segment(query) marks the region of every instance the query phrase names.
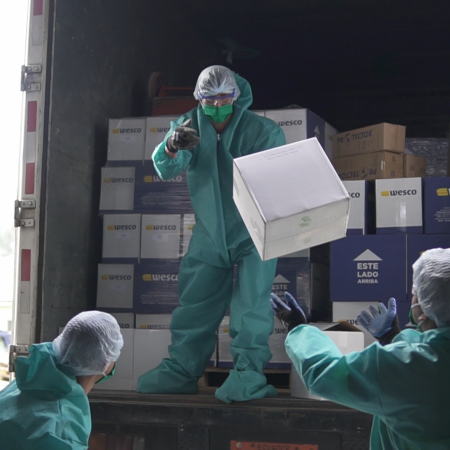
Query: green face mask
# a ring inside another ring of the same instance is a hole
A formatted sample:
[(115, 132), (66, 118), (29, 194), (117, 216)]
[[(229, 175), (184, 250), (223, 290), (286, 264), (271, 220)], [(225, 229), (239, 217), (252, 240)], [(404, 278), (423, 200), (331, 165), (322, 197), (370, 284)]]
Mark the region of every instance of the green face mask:
[(116, 365), (114, 364), (113, 368), (109, 374), (104, 376), (104, 377), (95, 382), (95, 384), (98, 384), (103, 382), (113, 377), (115, 373)]
[(233, 104), (219, 106), (218, 107), (207, 105), (203, 105), (204, 112), (213, 122), (218, 123), (222, 123), (232, 114), (233, 110)]

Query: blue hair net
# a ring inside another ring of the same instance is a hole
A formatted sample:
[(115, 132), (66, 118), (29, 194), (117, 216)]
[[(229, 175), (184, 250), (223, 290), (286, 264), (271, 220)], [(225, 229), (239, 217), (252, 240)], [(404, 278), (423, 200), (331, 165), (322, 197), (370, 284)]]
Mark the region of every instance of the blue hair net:
[(226, 93), (230, 94), (234, 91), (234, 101), (239, 97), (240, 93), (239, 87), (237, 85), (234, 73), (226, 67), (218, 65), (214, 65), (203, 70), (200, 74), (198, 78), (194, 92), (194, 96), (197, 100), (201, 100), (201, 96), (206, 97), (217, 96), (215, 95)]
[(68, 368), (77, 376), (97, 375), (104, 374), (111, 363), (118, 360), (123, 343), (123, 340), (118, 323), (114, 317), (109, 314), (98, 311), (83, 312), (74, 317), (68, 322), (63, 331), (52, 343), (53, 347), (58, 363)]
[(421, 256), (413, 265), (413, 284), (417, 291), (418, 301), (424, 313), (440, 327), (445, 326), (450, 326), (450, 249), (437, 248), (424, 252)]

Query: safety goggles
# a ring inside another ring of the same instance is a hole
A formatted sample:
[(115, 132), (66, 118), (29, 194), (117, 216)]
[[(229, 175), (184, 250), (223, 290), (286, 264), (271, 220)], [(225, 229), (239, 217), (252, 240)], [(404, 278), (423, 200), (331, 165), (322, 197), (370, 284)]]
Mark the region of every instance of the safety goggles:
[(113, 368), (110, 373), (106, 375), (102, 378), (95, 382), (95, 384), (98, 384), (103, 382), (107, 380), (108, 379), (112, 378), (115, 374), (116, 364), (114, 364)]
[(234, 99), (235, 95), (235, 91), (233, 90), (234, 91), (230, 94), (221, 95), (213, 96), (204, 96), (200, 94), (199, 94), (203, 104), (205, 105), (212, 106), (227, 105), (232, 103)]

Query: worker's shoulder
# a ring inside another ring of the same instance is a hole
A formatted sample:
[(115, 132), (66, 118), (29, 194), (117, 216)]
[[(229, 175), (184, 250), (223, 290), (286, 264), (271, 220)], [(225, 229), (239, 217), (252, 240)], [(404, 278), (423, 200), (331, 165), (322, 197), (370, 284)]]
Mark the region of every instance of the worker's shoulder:
[(243, 114), (243, 118), (254, 123), (254, 127), (259, 125), (262, 129), (265, 129), (269, 131), (276, 131), (281, 130), (277, 123), (272, 120), (255, 113), (249, 110), (245, 110)]

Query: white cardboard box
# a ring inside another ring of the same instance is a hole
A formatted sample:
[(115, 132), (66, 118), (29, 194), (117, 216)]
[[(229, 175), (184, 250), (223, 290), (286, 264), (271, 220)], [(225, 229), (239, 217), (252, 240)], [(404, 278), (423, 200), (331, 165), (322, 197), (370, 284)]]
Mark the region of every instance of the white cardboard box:
[(289, 144), (315, 137), (319, 142), (324, 150), (325, 149), (326, 125), (325, 121), (308, 109), (299, 108), (297, 109), (265, 110), (265, 117), (270, 119), (277, 123), (284, 132), (287, 144)]
[(168, 347), (171, 343), (171, 332), (166, 330), (135, 329), (134, 344), (133, 380), (133, 390), (136, 390), (138, 377), (158, 366), (164, 358), (169, 358)]
[(172, 314), (136, 314), (136, 326), (135, 324), (136, 329), (143, 329), (168, 330), (170, 325)]
[(349, 211), (350, 197), (316, 138), (306, 140), (268, 150), (258, 153), (234, 159), (233, 176), (233, 198), (262, 260), (267, 260), (345, 237)]
[(108, 313), (114, 317), (117, 321), (120, 327), (120, 328), (127, 329), (133, 329), (134, 327), (135, 318), (135, 314), (131, 312), (130, 313), (114, 312), (108, 311)]
[(94, 385), (94, 389), (105, 390), (133, 390), (133, 374), (134, 352), (134, 329), (121, 329), (124, 344), (117, 362), (116, 361), (115, 373), (113, 377), (99, 384)]
[(102, 308), (133, 308), (134, 267), (132, 264), (98, 264), (98, 271), (97, 294), (97, 307)]
[(135, 167), (103, 167), (101, 170), (101, 182), (100, 211), (132, 211), (134, 207), (135, 173)]
[(153, 259), (176, 258), (180, 257), (181, 223), (181, 215), (177, 214), (150, 214), (152, 215), (142, 214), (141, 241), (141, 262), (145, 262), (146, 259)]
[[(169, 330), (172, 314), (136, 314), (136, 329), (140, 329), (163, 330)], [(216, 366), (216, 349), (215, 349), (207, 366)]]
[(120, 119), (109, 119), (108, 148), (107, 158), (108, 162), (136, 162), (143, 161), (144, 157), (145, 139), (145, 130), (146, 118), (122, 118)]
[(114, 215), (105, 214), (103, 217), (103, 233), (102, 262), (106, 262), (128, 263), (133, 264), (139, 262), (140, 250), (141, 224), (141, 214), (112, 214)]
[(404, 178), (376, 180), (375, 190), (376, 192), (376, 230), (377, 234), (414, 233), (423, 233), (422, 191), (422, 185), (423, 181), (421, 177), (415, 178)]
[(355, 326), (359, 329), (364, 333), (364, 347), (366, 347), (376, 341), (376, 340), (359, 322), (357, 318), (363, 310), (365, 310), (370, 313), (369, 308), (370, 305), (378, 307), (378, 302), (332, 302), (332, 321), (337, 322), (346, 321)]
[(179, 116), (155, 116), (151, 117), (147, 117), (146, 128), (145, 153), (145, 160), (152, 160), (152, 155), (156, 147), (164, 141), (166, 135), (169, 131), (171, 126), (171, 121), (176, 121)]
[(353, 180), (349, 181), (343, 181), (343, 184), (347, 190), (350, 196), (350, 208), (348, 225), (347, 230), (347, 234), (369, 234), (369, 232), (373, 233), (375, 225), (375, 208), (374, 185), (364, 180)]
[[(356, 351), (360, 351), (364, 349), (364, 334), (356, 327), (346, 322), (342, 322), (340, 323), (311, 323), (310, 325), (316, 326), (318, 328), (331, 338), (343, 355)], [(291, 397), (307, 398), (321, 400), (325, 400), (327, 399), (309, 393), (304, 383), (294, 366), (292, 364), (291, 381)]]

